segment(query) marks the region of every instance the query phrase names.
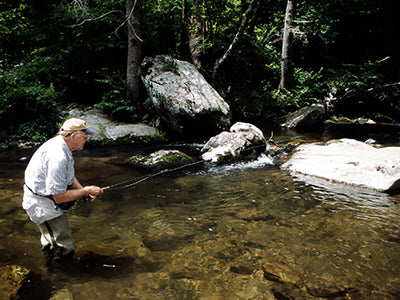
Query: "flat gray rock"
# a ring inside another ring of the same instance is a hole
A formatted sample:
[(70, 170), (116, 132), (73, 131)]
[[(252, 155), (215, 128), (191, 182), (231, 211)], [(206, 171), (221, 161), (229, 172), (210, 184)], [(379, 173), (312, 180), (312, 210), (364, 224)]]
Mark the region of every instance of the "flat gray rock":
[(342, 139), (337, 141), (332, 141), (325, 144), (305, 144), (298, 147), (290, 159), (282, 165), (282, 169), (290, 171), (293, 174), (299, 173), (324, 178), (328, 180), (371, 188), (380, 191), (384, 191), (396, 188), (400, 177), (400, 147), (394, 147), (378, 148), (356, 140), (350, 139)]
[(68, 115), (80, 118), (85, 120), (89, 128), (93, 129), (97, 133), (90, 135), (90, 142), (103, 144), (123, 142), (134, 143), (144, 141), (161, 140), (162, 138), (161, 132), (157, 128), (141, 123), (134, 123), (136, 124), (118, 122), (113, 120), (102, 111), (98, 109), (91, 109), (84, 112), (76, 111), (71, 111)]

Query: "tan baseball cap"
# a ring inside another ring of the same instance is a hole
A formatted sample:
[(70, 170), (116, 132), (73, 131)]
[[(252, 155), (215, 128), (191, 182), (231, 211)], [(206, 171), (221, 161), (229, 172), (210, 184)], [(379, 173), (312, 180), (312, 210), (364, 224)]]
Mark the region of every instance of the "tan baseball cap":
[(60, 130), (60, 132), (68, 132), (83, 131), (88, 134), (92, 134), (96, 133), (95, 131), (90, 129), (87, 125), (85, 121), (81, 119), (75, 118), (69, 118), (71, 119), (67, 119), (63, 124)]

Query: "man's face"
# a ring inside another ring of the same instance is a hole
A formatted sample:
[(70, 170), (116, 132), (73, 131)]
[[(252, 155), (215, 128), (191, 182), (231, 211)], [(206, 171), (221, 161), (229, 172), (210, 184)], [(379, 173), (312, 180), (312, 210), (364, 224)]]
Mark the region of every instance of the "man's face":
[(88, 142), (88, 137), (86, 133), (82, 131), (77, 131), (79, 132), (75, 132), (72, 134), (73, 140), (73, 150), (82, 150), (87, 140)]

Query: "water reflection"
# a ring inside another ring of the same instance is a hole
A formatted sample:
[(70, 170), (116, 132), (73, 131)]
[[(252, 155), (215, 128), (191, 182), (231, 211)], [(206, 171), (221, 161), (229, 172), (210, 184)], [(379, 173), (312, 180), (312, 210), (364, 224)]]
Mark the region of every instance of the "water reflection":
[[(0, 243), (0, 264), (23, 264), (38, 272), (51, 283), (51, 293), (81, 299), (245, 299), (253, 298), (268, 299), (358, 298), (367, 299), (372, 293), (376, 299), (395, 299), (400, 291), (400, 213), (397, 197), (322, 180), (291, 177), (272, 165), (269, 157), (261, 156), (255, 161), (221, 165), (205, 165), (153, 178), (131, 188), (105, 192), (98, 200), (90, 204), (80, 203), (70, 211), (69, 216), (77, 249), (74, 264), (52, 269), (45, 268), (38, 240), (39, 233), (20, 207), (22, 193), (21, 189), (24, 165), (16, 156), (14, 160), (1, 160)], [(127, 149), (118, 153), (113, 150), (101, 155), (89, 156), (89, 151), (76, 158), (77, 175), (82, 183), (91, 183), (104, 186), (143, 175), (143, 172), (125, 167), (117, 163), (134, 150)]]

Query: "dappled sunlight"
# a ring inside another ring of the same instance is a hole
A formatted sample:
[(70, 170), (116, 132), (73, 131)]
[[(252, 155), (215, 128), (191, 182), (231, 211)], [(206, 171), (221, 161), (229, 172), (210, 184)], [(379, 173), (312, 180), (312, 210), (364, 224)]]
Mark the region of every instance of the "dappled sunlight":
[[(399, 293), (400, 229), (399, 197), (321, 180), (307, 181), (301, 178), (290, 177), (273, 165), (268, 157), (260, 156), (257, 160), (230, 164), (206, 164), (200, 167), (163, 174), (130, 188), (104, 192), (96, 201), (89, 204), (80, 201), (68, 214), (76, 247), (74, 262), (64, 266), (46, 267), (40, 250), (39, 233), (19, 207), (22, 195), (19, 184), (9, 184), (19, 180), (20, 172), (15, 172), (10, 163), (7, 170), (3, 169), (2, 196), (0, 221), (4, 224), (1, 231), (1, 264), (22, 264), (41, 274), (42, 279), (51, 282), (51, 293), (61, 297), (69, 295), (76, 299), (152, 299), (222, 298), (241, 299), (258, 296), (295, 298), (342, 297), (348, 295), (364, 299), (373, 293), (379, 298), (390, 298)], [(82, 181), (103, 186), (143, 175), (136, 171), (112, 162), (108, 157), (83, 156), (76, 157), (76, 170)], [(120, 155), (119, 159), (129, 155), (129, 151)]]

